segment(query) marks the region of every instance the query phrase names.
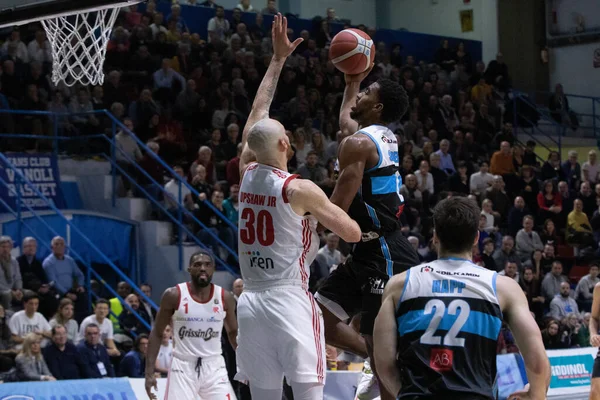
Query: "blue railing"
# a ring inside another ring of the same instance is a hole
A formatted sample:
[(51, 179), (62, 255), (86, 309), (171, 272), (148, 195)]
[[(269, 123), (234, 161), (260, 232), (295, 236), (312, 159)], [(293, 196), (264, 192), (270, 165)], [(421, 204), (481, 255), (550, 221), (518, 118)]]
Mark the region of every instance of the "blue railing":
[[(19, 222), (29, 229), (38, 242), (45, 246), (51, 253), (51, 250), (47, 243), (36, 234), (36, 230), (29, 226), (28, 222), (20, 216), (22, 212), (21, 208), (23, 204), (27, 209), (36, 218), (55, 236), (60, 236), (33, 208), (26, 203), (21, 203), (20, 192), (20, 186), (25, 185), (36, 194), (38, 198), (43, 200), (45, 204), (64, 220), (69, 227), (82, 238), (84, 242), (102, 258), (106, 264), (110, 266), (117, 275), (131, 286), (155, 311), (159, 308), (150, 298), (146, 296), (136, 284), (125, 274), (85, 235), (47, 198), (15, 167), (8, 160), (1, 152), (0, 159), (5, 168), (11, 169), (15, 174), (15, 183), (14, 187), (10, 186), (3, 178), (0, 178), (0, 184), (6, 187), (8, 191), (16, 197), (16, 206), (17, 210), (15, 210), (0, 197), (0, 203), (7, 211), (17, 218)], [(70, 253), (86, 267), (86, 280), (85, 285), (88, 298), (88, 306), (91, 310), (92, 299), (91, 284), (91, 277), (93, 276), (101, 283), (130, 311), (150, 330), (151, 326), (134, 310), (133, 310), (117, 292), (105, 282), (102, 278), (80, 254), (74, 249), (70, 248)]]
[[(178, 240), (179, 270), (183, 270), (183, 252), (182, 233), (186, 233), (197, 244), (201, 247), (206, 247), (185, 225), (182, 220), (184, 214), (196, 223), (214, 239), (237, 261), (238, 257), (237, 252), (229, 247), (216, 235), (211, 231), (191, 212), (183, 205), (182, 186), (188, 189), (195, 198), (199, 198), (200, 193), (157, 155), (153, 152), (131, 131), (107, 110), (98, 110), (74, 114), (56, 113), (41, 111), (7, 110), (0, 110), (1, 113), (20, 115), (37, 115), (47, 117), (53, 122), (52, 137), (27, 134), (0, 134), (0, 137), (15, 138), (23, 138), (43, 140), (51, 140), (53, 144), (53, 152), (58, 156), (60, 141), (84, 140), (98, 138), (108, 141), (111, 146), (110, 157), (105, 154), (99, 155), (111, 163), (112, 169), (112, 206), (116, 207), (116, 200), (117, 172), (134, 184), (139, 191), (144, 194), (149, 201), (157, 207), (172, 221), (176, 224), (179, 231)], [(168, 195), (162, 183), (155, 180), (133, 159), (126, 154), (116, 143), (117, 128), (122, 130), (133, 138), (137, 145), (158, 163), (172, 179), (176, 179), (179, 185), (176, 216), (172, 214), (156, 199), (145, 190), (128, 174), (116, 163), (117, 150), (121, 152), (132, 166), (153, 183), (164, 194)], [(104, 134), (72, 136), (60, 135), (59, 122), (60, 118), (68, 118), (76, 115), (103, 115), (109, 118), (112, 126), (112, 138)], [(202, 204), (206, 206), (215, 213), (237, 234), (237, 227), (208, 200), (204, 200)], [(237, 276), (237, 272), (220, 258), (216, 257), (218, 264), (230, 273)]]

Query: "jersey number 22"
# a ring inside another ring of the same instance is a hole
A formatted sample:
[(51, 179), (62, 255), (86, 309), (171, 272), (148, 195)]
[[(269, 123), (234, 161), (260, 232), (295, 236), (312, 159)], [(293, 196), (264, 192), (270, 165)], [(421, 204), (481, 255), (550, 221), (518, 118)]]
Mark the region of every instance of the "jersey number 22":
[(470, 312), (469, 304), (463, 300), (454, 300), (449, 303), (447, 310), (444, 302), (438, 299), (433, 299), (427, 302), (423, 311), (425, 315), (434, 314), (427, 329), (421, 337), (420, 342), (427, 345), (438, 345), (442, 344), (442, 337), (434, 335), (438, 328), (446, 312), (450, 315), (457, 315), (456, 319), (446, 334), (443, 338), (443, 346), (455, 346), (464, 347), (465, 339), (456, 337), (468, 319)]
[(240, 240), (247, 245), (253, 245), (257, 239), (261, 246), (269, 246), (273, 244), (274, 240), (274, 234), (273, 217), (267, 210), (261, 210), (256, 215), (254, 210), (250, 208), (245, 208), (242, 213), (241, 218), (244, 223), (244, 227), (240, 229)]

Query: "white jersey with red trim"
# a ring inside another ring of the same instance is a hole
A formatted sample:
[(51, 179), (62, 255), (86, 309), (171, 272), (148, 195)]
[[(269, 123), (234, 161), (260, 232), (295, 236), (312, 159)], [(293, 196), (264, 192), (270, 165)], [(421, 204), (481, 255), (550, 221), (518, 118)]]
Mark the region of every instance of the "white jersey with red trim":
[(253, 163), (248, 166), (242, 180), (239, 196), (239, 261), (244, 284), (246, 290), (261, 290), (277, 286), (300, 286), (307, 290), (310, 267), (318, 252), (319, 240), (316, 230), (317, 220), (311, 216), (300, 216), (294, 212), (288, 201), (286, 193), (287, 184), (298, 176), (264, 164)]
[(179, 305), (172, 318), (174, 350), (173, 355), (187, 358), (192, 357), (203, 358), (222, 355), (221, 338), (226, 311), (223, 290), (220, 286), (211, 284), (211, 294), (208, 301), (202, 303), (190, 293), (190, 282), (177, 284), (179, 295)]

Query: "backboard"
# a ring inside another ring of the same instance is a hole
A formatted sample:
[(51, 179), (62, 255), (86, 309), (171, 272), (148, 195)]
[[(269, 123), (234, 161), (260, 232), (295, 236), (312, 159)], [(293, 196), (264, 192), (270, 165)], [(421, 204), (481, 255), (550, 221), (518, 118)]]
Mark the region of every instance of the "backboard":
[(114, 8), (126, 7), (146, 0), (0, 0), (0, 28), (11, 26), (16, 26), (60, 16), (66, 16), (82, 12)]

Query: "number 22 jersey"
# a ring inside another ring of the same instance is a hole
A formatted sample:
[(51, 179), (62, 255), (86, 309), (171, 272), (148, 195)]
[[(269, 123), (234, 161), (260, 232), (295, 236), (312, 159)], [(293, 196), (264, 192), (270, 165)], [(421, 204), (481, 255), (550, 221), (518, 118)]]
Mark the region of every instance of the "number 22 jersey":
[(409, 398), (413, 397), (455, 399), (494, 399), (494, 383), (496, 376), (496, 354), (497, 342), (502, 322), (502, 314), (496, 295), (496, 273), (482, 268), (467, 260), (455, 258), (443, 258), (436, 261), (411, 268), (407, 273), (403, 292), (396, 309), (398, 344), (398, 365), (401, 372), (402, 387), (399, 398)]
[(318, 253), (319, 239), (316, 231), (317, 221), (313, 216), (300, 216), (293, 211), (286, 194), (287, 184), (299, 176), (264, 164), (252, 163), (247, 168), (242, 180), (239, 195), (239, 263), (246, 290), (262, 290), (278, 286), (298, 286), (307, 290), (311, 264)]

